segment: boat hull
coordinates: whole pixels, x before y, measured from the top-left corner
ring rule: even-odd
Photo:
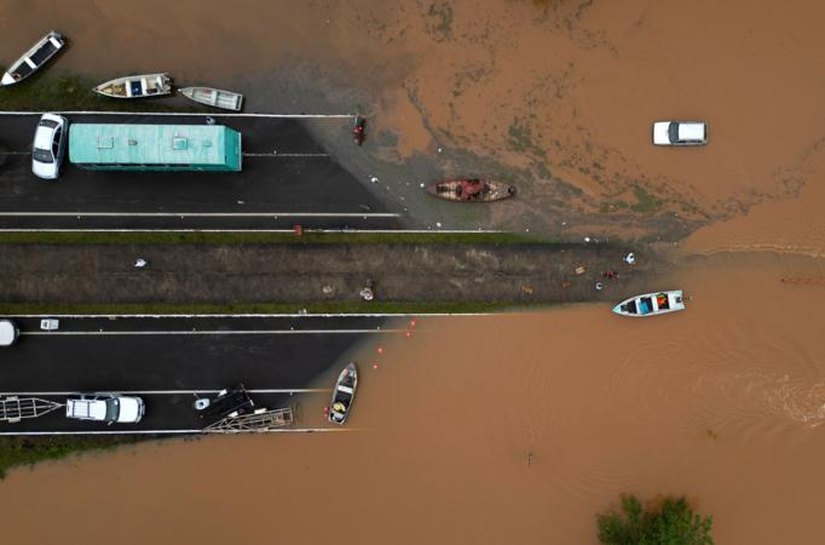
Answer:
[[[229,91],[207,87],[189,87],[178,90],[182,95],[195,102],[216,108],[233,111],[241,111],[243,104],[243,95]]]
[[[625,300],[613,307],[612,311],[616,314],[623,316],[634,317],[640,318],[665,314],[683,310],[685,309],[684,299],[682,290],[670,290],[668,291],[652,292],[632,297]]]
[[[358,377],[357,368],[355,363],[350,363],[343,369],[339,375],[333,392],[329,409],[328,419],[332,423],[341,425],[345,424],[349,416],[354,399],[357,387]]]
[[[515,195],[515,188],[508,184],[500,182],[487,180],[448,180],[430,184],[426,189],[428,193],[438,198],[452,202],[473,203],[484,203],[493,202],[509,198]],[[480,192],[468,195],[461,190],[469,183],[483,183],[483,188]]]
[[[103,83],[93,88],[93,91],[101,95],[112,98],[123,99],[147,98],[170,95],[172,91],[172,81],[170,76],[165,73],[160,73],[156,74],[148,74],[129,76],[117,78]]]
[[[12,85],[25,79],[38,70],[50,60],[65,46],[67,41],[64,35],[55,31],[51,31],[42,38],[31,48],[13,63],[9,67],[0,80],[0,86]]]

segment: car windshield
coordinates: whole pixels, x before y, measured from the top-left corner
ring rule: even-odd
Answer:
[[[668,137],[671,142],[679,142],[679,123],[671,123],[668,127]]]
[[[58,124],[56,121],[49,119],[41,119],[40,123],[39,121],[39,126],[47,127],[50,128],[54,128],[58,126]]]
[[[106,421],[116,421],[119,416],[119,400],[115,398],[106,400]]]
[[[34,148],[33,153],[33,157],[35,161],[42,163],[54,163],[54,157],[51,151],[46,149]]]

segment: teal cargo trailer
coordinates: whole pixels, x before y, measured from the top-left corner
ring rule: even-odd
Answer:
[[[233,129],[219,125],[160,125],[138,124],[99,124],[75,123],[69,127],[69,161],[79,167],[92,170],[150,171],[241,171],[242,164],[241,143],[241,134]]]

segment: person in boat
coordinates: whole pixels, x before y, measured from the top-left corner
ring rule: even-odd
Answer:
[[[474,198],[480,198],[484,192],[486,185],[482,180],[476,179],[471,179],[469,180],[462,180],[458,188],[457,192],[460,198],[464,200],[471,200]]]

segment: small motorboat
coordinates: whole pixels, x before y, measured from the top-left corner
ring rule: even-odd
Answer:
[[[623,316],[644,317],[669,313],[685,309],[684,299],[682,290],[672,290],[666,291],[649,293],[632,297],[616,305],[612,310],[615,313]]]
[[[354,398],[358,380],[356,364],[352,361],[342,370],[337,380],[330,404],[328,417],[330,422],[338,424],[344,424],[348,418]]]
[[[8,68],[0,80],[0,85],[4,86],[13,84],[21,81],[36,71],[57,54],[66,44],[66,39],[64,35],[55,31],[51,31],[42,38],[29,50],[13,63]]]
[[[165,73],[137,75],[116,78],[101,84],[93,88],[93,91],[104,96],[115,98],[124,99],[153,97],[167,95],[171,94],[172,88],[172,81],[169,75]]]
[[[515,193],[515,188],[511,185],[495,181],[476,179],[464,179],[462,180],[451,180],[434,183],[427,187],[427,191],[434,196],[450,201],[459,202],[492,202],[512,197]]]
[[[243,104],[243,95],[238,93],[209,87],[187,87],[178,90],[182,95],[195,102],[209,106],[222,109],[236,111],[240,111]]]

